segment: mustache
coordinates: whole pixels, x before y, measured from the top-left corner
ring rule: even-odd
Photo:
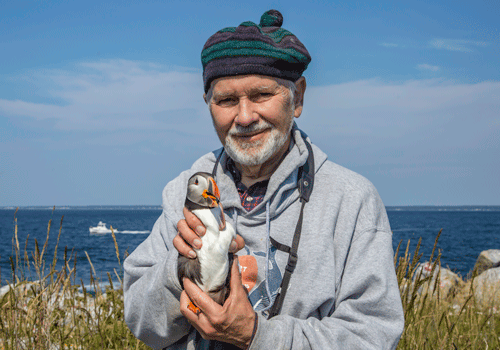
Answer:
[[[243,126],[236,124],[229,130],[228,134],[231,136],[244,136],[248,134],[256,133],[270,128],[273,128],[273,125],[266,121],[261,121],[260,123],[256,124],[252,124],[247,126]]]

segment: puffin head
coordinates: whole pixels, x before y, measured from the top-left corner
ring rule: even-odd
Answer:
[[[219,206],[220,198],[220,193],[215,181],[211,175],[212,174],[201,172],[197,172],[188,180],[187,193],[187,200],[206,208],[214,208]]]

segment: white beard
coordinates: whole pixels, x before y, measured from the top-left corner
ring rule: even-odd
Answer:
[[[251,166],[260,165],[264,163],[268,160],[281,149],[287,140],[293,125],[293,114],[287,128],[287,132],[283,133],[267,121],[263,120],[258,124],[253,124],[247,127],[236,125],[231,129],[225,139],[225,150],[230,157],[237,163],[247,166]],[[232,136],[235,135],[243,135],[263,130],[270,129],[269,133],[265,139],[252,142],[243,142]]]

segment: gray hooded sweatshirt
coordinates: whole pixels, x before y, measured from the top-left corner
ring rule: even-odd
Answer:
[[[374,186],[363,177],[327,160],[327,156],[316,146],[312,145],[315,164],[315,179],[313,192],[305,208],[297,262],[280,314],[270,319],[265,316],[277,295],[289,254],[278,250],[269,243],[269,236],[282,244],[291,245],[301,206],[297,185],[298,169],[307,161],[308,153],[304,140],[309,138],[295,126],[292,131],[294,140],[287,155],[270,179],[264,200],[250,212],[243,209],[232,175],[225,167],[227,157],[225,152],[217,168],[216,177],[226,218],[245,240],[247,246],[238,253],[240,265],[248,263],[256,278],[251,279],[249,298],[258,316],[258,328],[249,349],[378,349],[395,349],[404,325],[403,311],[394,268],[391,230],[384,206]],[[211,172],[221,149],[202,157],[163,189],[163,212],[155,224],[151,233],[124,262],[125,321],[136,337],[155,349],[199,349],[207,346],[179,311],[179,300],[182,290],[177,277],[177,252],[171,242],[177,233],[176,224],[182,218],[188,178],[197,171]]]

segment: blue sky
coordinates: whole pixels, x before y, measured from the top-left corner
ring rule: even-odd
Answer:
[[[202,97],[200,51],[206,39],[217,30],[249,20],[258,22],[263,12],[272,8],[280,10],[284,17],[283,27],[297,35],[311,53],[312,61],[305,74],[308,83],[304,113],[297,122],[333,161],[360,173],[374,183],[386,205],[500,205],[500,3],[496,0],[476,2],[466,1],[357,2],[293,1],[254,1],[250,7],[248,2],[232,1],[8,1],[0,0],[0,206],[45,205],[107,205],[160,204],[163,186],[200,156],[220,146]]]

